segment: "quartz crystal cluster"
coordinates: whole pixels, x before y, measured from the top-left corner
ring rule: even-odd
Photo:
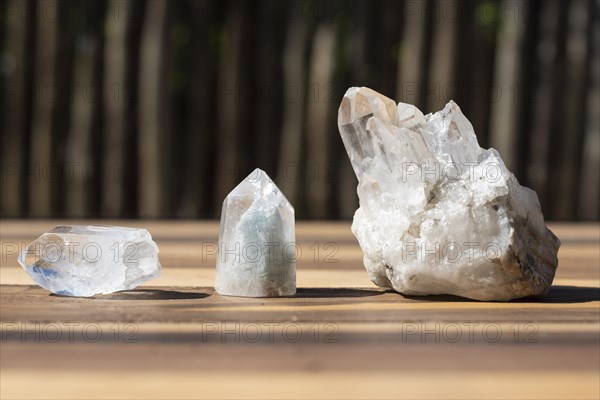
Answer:
[[[216,272],[216,292],[226,295],[249,297],[265,297],[286,296],[295,294],[296,290],[294,209],[275,184],[263,170],[256,169],[228,194],[223,204],[220,228],[219,249]]]
[[[473,128],[456,103],[450,101],[441,111],[426,115],[410,104],[397,103],[370,89],[353,87],[347,91],[339,108],[338,123],[341,136],[358,180],[359,209],[355,213],[352,229],[364,251],[364,264],[372,281],[379,286],[392,288],[406,295],[451,294],[473,299],[504,301],[522,297],[545,295],[550,288],[557,266],[558,238],[546,227],[536,193],[520,184],[508,170],[496,150],[480,148]]]
[[[147,230],[143,229],[93,225],[91,226],[58,226],[39,237],[20,253],[18,260],[20,264],[37,284],[59,295],[88,297],[98,294],[105,294],[134,288],[144,282],[160,276],[161,266],[158,259],[158,247]]]

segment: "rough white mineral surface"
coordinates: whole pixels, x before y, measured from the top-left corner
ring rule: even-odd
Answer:
[[[91,225],[93,226],[58,226],[38,238],[22,251],[18,258],[20,264],[37,284],[57,294],[84,297],[132,289],[144,282],[160,276],[161,266],[158,259],[158,247],[147,230],[134,228]]]
[[[451,294],[479,300],[505,300],[546,294],[554,278],[560,241],[545,225],[536,192],[520,185],[512,173],[508,171],[496,150],[480,148],[472,126],[456,104],[450,101],[442,111],[424,116],[418,108],[408,104],[395,102],[368,88],[350,88],[343,98],[338,115],[338,126],[357,178],[360,207],[355,213],[352,229],[364,252],[364,263],[371,279],[376,284],[409,295]]]
[[[295,232],[294,209],[275,184],[264,171],[257,169],[247,177],[228,195],[223,204],[220,228],[219,249],[216,272],[216,292],[226,295],[249,297],[269,297],[293,295],[296,291],[295,246]]]

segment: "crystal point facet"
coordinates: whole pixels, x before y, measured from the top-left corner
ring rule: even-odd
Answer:
[[[342,139],[359,182],[357,190],[361,206],[355,213],[352,229],[364,251],[364,263],[372,281],[380,286],[393,288],[399,292],[410,295],[451,294],[479,300],[505,300],[545,294],[550,288],[558,263],[557,254],[561,242],[545,225],[536,192],[520,185],[494,149],[483,150],[479,145],[473,127],[455,102],[451,101],[439,112],[426,115],[410,104],[397,103],[368,88],[350,88],[343,98],[338,115],[338,125]]]
[[[263,170],[256,169],[229,193],[223,204],[221,220],[219,244],[219,257],[217,261],[215,289],[219,294],[248,297],[269,297],[293,295],[296,291],[295,258],[295,234],[294,209],[275,184]]]
[[[72,296],[88,297],[98,294],[105,294],[134,288],[144,282],[160,276],[161,266],[158,259],[158,247],[147,230],[134,228],[91,225],[93,226],[58,226],[42,235],[24,249],[18,257],[19,263],[37,284],[57,294]]]

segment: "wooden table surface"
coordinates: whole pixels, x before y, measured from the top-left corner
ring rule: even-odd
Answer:
[[[16,261],[16,252],[59,221],[0,221],[2,260],[0,271],[0,318],[2,330],[0,373],[0,398],[253,398],[302,399],[325,398],[436,398],[477,399],[531,398],[599,399],[600,393],[600,225],[596,224],[550,224],[563,243],[559,255],[559,266],[553,288],[545,299],[486,304],[448,296],[408,297],[373,286],[362,265],[362,253],[346,222],[298,222],[297,239],[300,251],[297,269],[298,295],[289,298],[251,299],[220,296],[214,292],[214,245],[218,237],[218,222],[128,221],[100,221],[104,224],[147,227],[159,245],[163,276],[134,290],[88,299],[56,296],[34,285]],[[93,221],[60,221],[60,224],[89,224]]]

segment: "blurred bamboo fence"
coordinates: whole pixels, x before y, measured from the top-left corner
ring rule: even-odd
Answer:
[[[2,170],[0,214],[4,217],[178,217],[204,218],[218,216],[224,196],[256,166],[268,171],[294,205],[299,218],[347,218],[357,208],[356,181],[336,129],[336,111],[344,91],[351,86],[368,86],[398,100],[416,104],[425,112],[438,111],[450,98],[456,101],[473,124],[483,147],[496,147],[521,182],[537,190],[546,216],[553,219],[597,219],[599,215],[600,105],[600,23],[598,2],[585,0],[383,1],[173,1],[104,0],[76,1],[0,1],[0,73],[2,92],[0,107]]]

